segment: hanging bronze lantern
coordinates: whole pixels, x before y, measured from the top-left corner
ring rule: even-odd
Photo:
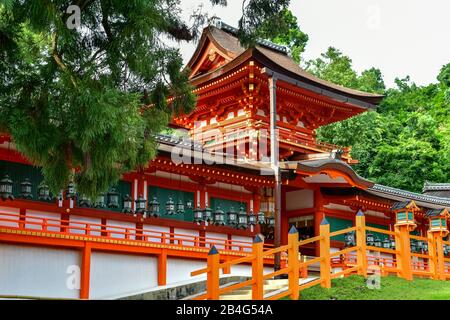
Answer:
[[[146,201],[141,194],[135,201],[136,205],[136,213],[143,214],[145,217],[146,211]]]
[[[267,223],[270,228],[274,228],[275,226],[275,218],[273,214],[267,218]]]
[[[226,225],[225,224],[225,215],[223,210],[221,210],[220,206],[218,206],[215,211],[214,214],[214,224],[220,226]]]
[[[13,200],[14,200],[13,191],[13,181],[8,177],[10,176],[6,174],[0,182],[0,197],[4,200],[8,199]]]
[[[240,229],[246,229],[248,224],[248,218],[247,214],[241,206],[238,215],[238,223],[237,228]]]
[[[236,226],[237,224],[237,213],[232,206],[227,213],[228,219],[228,225],[231,226]]]
[[[169,197],[167,202],[166,203],[165,207],[166,211],[165,214],[168,215],[174,215],[175,213],[175,205],[172,199],[172,197]]]
[[[265,216],[264,212],[260,211],[259,212],[257,215],[257,223],[261,225],[264,224],[265,224],[266,220],[265,222]]]
[[[50,190],[48,186],[43,182],[39,185],[38,190],[38,199],[41,201],[51,201],[52,199],[50,196]]]
[[[156,196],[154,196],[152,201],[150,201],[149,206],[149,216],[155,217],[159,217],[160,215],[160,205],[158,201]]]
[[[27,178],[25,178],[25,179],[20,185],[21,192],[19,196],[20,198],[29,200],[33,199],[32,190],[32,185],[29,179]]]
[[[119,208],[119,200],[120,194],[115,190],[117,189],[113,188],[107,193],[107,204],[108,208]]]
[[[250,210],[248,217],[248,224],[252,226],[255,226],[257,221],[256,222],[256,217],[253,212],[253,210]]]
[[[79,207],[83,207],[86,208],[91,207],[91,202],[90,200],[86,195],[82,194],[79,198]]]
[[[203,211],[203,221],[206,222],[212,222],[213,220],[212,213],[212,209],[207,206],[206,206]]]
[[[133,213],[132,206],[132,199],[127,193],[123,199],[123,207],[122,212],[125,213]]]
[[[203,221],[203,210],[198,206],[193,210],[194,216],[194,223],[197,223],[199,226]]]
[[[97,198],[94,205],[95,208],[104,208],[106,205],[106,194],[104,193],[100,193],[97,197]]]
[[[71,181],[67,187],[66,195],[66,199],[73,199],[75,198],[76,194],[75,184],[72,182]]]

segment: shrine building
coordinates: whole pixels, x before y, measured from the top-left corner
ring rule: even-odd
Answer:
[[[415,215],[418,235],[427,235],[429,210],[450,209],[450,185],[426,183],[422,194],[411,192],[377,184],[358,175],[351,166],[359,162],[351,157],[351,146],[337,146],[317,141],[315,130],[325,125],[344,120],[375,109],[384,96],[347,88],[319,79],[300,68],[292,59],[287,48],[261,39],[254,48],[242,48],[234,28],[221,22],[205,28],[194,53],[187,65],[198,104],[192,113],[175,117],[171,121],[169,132],[155,137],[158,143],[158,154],[145,169],[126,173],[117,184],[96,199],[90,199],[77,193],[76,185],[71,184],[59,194],[52,194],[44,183],[40,168],[34,166],[15,149],[14,140],[5,132],[0,135],[0,297],[89,298],[118,298],[133,293],[192,280],[191,271],[204,267],[209,248],[213,245],[218,249],[222,260],[227,261],[244,256],[251,250],[252,240],[257,234],[263,235],[266,248],[286,243],[289,229],[295,225],[302,240],[317,235],[321,221],[326,217],[332,232],[355,225],[355,214],[361,209],[369,226],[388,230],[393,228],[395,207],[402,203],[414,201],[419,209]],[[250,275],[252,268],[248,265],[223,270],[224,275]],[[375,233],[372,245],[390,247],[392,240]],[[332,238],[331,245],[337,250],[345,246],[345,235]],[[310,246],[301,250],[303,255],[318,256],[318,247]],[[276,261],[267,258],[266,267],[273,268]]]

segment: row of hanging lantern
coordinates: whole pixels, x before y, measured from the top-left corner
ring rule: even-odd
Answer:
[[[248,214],[241,205],[239,212],[236,212],[232,206],[226,214],[219,205],[213,213],[212,209],[207,206],[203,209],[198,206],[194,209],[194,222],[198,224],[205,223],[205,225],[212,224],[219,226],[223,226],[227,225],[239,229],[247,229],[248,227],[252,230],[256,224],[266,224],[273,228],[275,220],[274,221],[273,215],[266,219],[264,212],[260,211],[256,216],[251,209]],[[225,221],[225,217],[227,218]]]
[[[0,197],[4,200],[11,199],[9,200],[14,200],[13,189],[13,182],[6,173],[0,181]],[[25,178],[20,184],[20,192],[18,197],[22,199],[33,200],[32,184],[28,178]],[[53,199],[50,196],[50,189],[46,184],[42,183],[38,187],[38,199],[42,201],[49,201]]]
[[[275,221],[273,214],[267,219],[262,211],[255,215],[251,209],[248,214],[242,206],[237,213],[232,206],[226,214],[219,205],[214,212],[207,206],[203,209],[197,206],[193,211],[194,215],[194,222],[198,224],[205,223],[206,225],[211,224],[219,226],[223,226],[227,225],[239,229],[253,228],[256,224],[265,224],[270,227],[274,227]],[[141,194],[135,201],[135,211],[132,207],[133,199],[127,194],[122,199],[122,212],[131,214],[136,213],[151,217],[157,217],[161,216],[159,203],[156,196],[150,201],[147,210],[146,200]],[[120,208],[120,193],[115,188],[111,188],[109,192],[100,194],[93,202],[89,197],[82,194],[78,196],[78,206],[84,208],[110,208],[115,209]],[[185,213],[185,205],[181,198],[176,204],[170,196],[165,206],[165,216],[180,215]],[[13,200],[13,182],[7,174],[0,181],[0,197],[4,200],[9,199]],[[32,184],[27,177],[20,185],[20,191],[19,198],[33,200]],[[50,188],[45,183],[41,183],[38,187],[38,199],[42,201],[51,201]],[[75,184],[70,181],[66,191],[66,199],[75,199],[77,195]],[[186,204],[187,209],[192,209],[192,201],[188,200]],[[60,193],[57,198],[62,201],[62,194]]]
[[[371,233],[366,233],[366,244],[369,246],[380,247],[387,249],[395,249],[395,240],[392,238],[384,238],[383,240],[380,238]],[[355,232],[354,231],[350,232],[349,232],[344,235],[344,242],[346,247],[351,247],[356,245],[356,241]]]
[[[387,249],[391,249],[395,250],[395,239],[391,237],[392,238],[386,238],[382,241],[379,237],[375,237],[372,233],[366,233],[366,244],[369,246],[381,247]],[[416,253],[421,253],[428,252],[428,242],[412,239],[410,241],[410,248],[411,252]],[[356,245],[355,231],[344,234],[344,242],[346,247],[351,247]],[[450,245],[446,244],[443,244],[443,249],[444,255],[450,254]]]

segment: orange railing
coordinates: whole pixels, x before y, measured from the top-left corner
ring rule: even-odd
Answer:
[[[51,218],[45,218],[28,214],[26,215],[0,212],[0,228],[14,229],[36,231],[42,231],[48,233],[53,233],[69,235],[85,235],[94,238],[98,238],[125,239],[139,242],[162,243],[168,245],[173,245],[210,248],[214,246],[223,250],[235,251],[245,253],[250,252],[252,248],[252,243],[248,241],[224,239],[206,236],[202,237],[193,235],[179,233],[175,233],[153,230],[145,228],[141,229],[112,225],[79,221],[73,219],[67,220]],[[271,248],[271,244],[265,244],[266,249]]]
[[[411,235],[408,225],[396,225],[394,231],[390,231],[366,226],[364,214],[357,213],[355,226],[330,233],[330,227],[325,218],[320,227],[320,232],[318,236],[302,241],[298,241],[298,233],[294,227],[289,233],[288,244],[280,247],[264,251],[262,242],[259,238],[253,243],[251,255],[243,258],[230,261],[220,264],[219,254],[213,246],[209,255],[206,268],[192,272],[191,276],[203,273],[207,273],[207,292],[196,299],[219,299],[221,294],[252,285],[252,299],[277,299],[288,296],[297,300],[300,291],[318,284],[326,288],[330,288],[332,279],[354,273],[364,276],[379,272],[380,276],[395,274],[407,280],[412,280],[413,276],[426,277],[445,280],[450,277],[450,258],[444,257],[443,245],[449,245],[450,243],[442,240],[443,234],[429,232],[427,238]],[[224,288],[219,288],[219,269],[242,263],[252,263],[252,279]],[[286,273],[289,280],[286,290],[270,297],[264,297],[264,281]],[[270,255],[287,251],[287,260],[283,268],[277,271],[264,275],[262,260],[266,255]],[[396,248],[392,249],[366,245],[366,231],[384,234],[390,237],[395,237]],[[356,245],[331,253],[330,238],[349,232],[356,232]],[[299,253],[302,246],[317,242],[320,250],[320,256],[305,261]],[[299,278],[307,277],[308,267],[319,263],[320,275],[316,279],[300,285]],[[411,252],[410,243],[411,239],[428,242],[428,254]],[[343,269],[338,272],[337,268]]]

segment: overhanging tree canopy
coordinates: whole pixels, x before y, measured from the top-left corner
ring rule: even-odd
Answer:
[[[195,106],[195,97],[189,84],[187,70],[182,72],[182,61],[179,51],[163,42],[167,38],[190,41],[195,38],[195,29],[189,27],[180,17],[179,1],[175,0],[158,0],[148,1],[130,0],[26,1],[10,0],[0,3],[0,130],[11,135],[17,148],[34,164],[41,166],[46,181],[54,192],[63,189],[72,178],[77,184],[78,192],[93,197],[115,183],[123,173],[146,165],[156,155],[156,143],[152,135],[166,127],[172,113],[189,112]],[[243,2],[243,16],[240,22],[242,39],[249,46],[261,26],[268,19],[277,20],[290,1],[249,0]],[[70,5],[77,5],[81,12],[81,26],[75,29],[68,28],[67,22],[72,13],[65,12]],[[211,0],[213,4],[226,5],[226,0]],[[167,103],[169,95],[175,98]]]

